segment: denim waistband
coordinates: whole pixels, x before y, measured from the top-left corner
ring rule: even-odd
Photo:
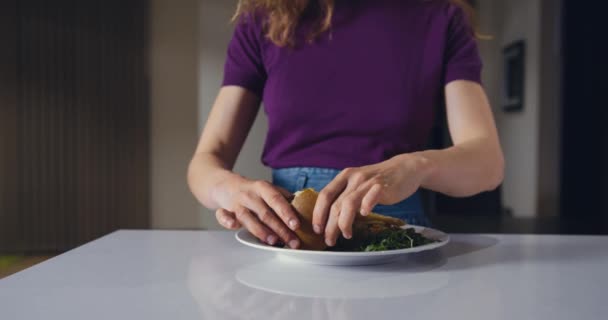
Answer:
[[[290,168],[286,168],[272,169],[272,171],[279,174],[284,174],[282,173],[289,174],[305,173],[312,174],[337,174],[343,170],[339,169],[328,168],[310,167],[288,167]]]

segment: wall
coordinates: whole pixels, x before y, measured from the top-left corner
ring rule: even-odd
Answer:
[[[555,30],[556,18],[559,14],[559,1],[527,0],[479,0],[478,4],[481,31],[494,36],[493,40],[481,42],[480,48],[484,61],[484,83],[494,109],[497,124],[506,160],[505,180],[502,187],[502,195],[503,205],[511,210],[514,216],[528,217],[557,214],[557,206],[559,179],[558,164],[559,150],[559,139],[557,134],[559,130],[558,87],[559,70],[554,66],[559,65],[558,56],[549,61],[545,60],[548,48],[554,49],[559,38]],[[512,42],[521,39],[526,41],[526,62],[524,111],[516,113],[505,113],[501,111],[502,99],[502,48]]]
[[[504,205],[511,208],[515,216],[532,216],[536,214],[537,182],[538,136],[539,102],[539,74],[540,0],[511,0],[507,2],[501,1],[497,6],[502,14],[502,25],[496,36],[496,41],[504,45],[520,39],[526,39],[526,62],[524,111],[520,113],[510,113],[496,112],[496,119],[506,159],[505,181],[503,187],[503,201]],[[494,106],[501,107],[500,94]]]
[[[200,131],[204,124],[221,84],[227,45],[231,37],[233,29],[230,19],[236,7],[236,1],[218,0],[201,0],[200,14],[201,18],[200,54],[199,73],[199,117]],[[267,119],[261,109],[235,165],[235,171],[249,178],[271,180],[270,170],[262,165],[260,159],[267,129]],[[202,208],[202,218],[203,226],[207,228],[214,228],[218,227],[212,212]]]
[[[197,203],[190,194],[186,182],[187,166],[196,145],[198,124],[197,118],[198,92],[198,73],[196,67],[199,61],[198,50],[199,29],[198,0],[181,0],[177,1],[151,0],[150,5],[150,87],[151,106],[150,133],[151,142],[150,197],[151,223],[153,228],[192,228],[200,226],[200,217]]]

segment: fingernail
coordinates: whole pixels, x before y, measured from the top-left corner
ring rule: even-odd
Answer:
[[[267,243],[271,245],[274,245],[276,243],[277,239],[278,238],[274,235],[269,235],[267,238]]]
[[[313,231],[317,234],[321,234],[322,230],[321,226],[317,224],[314,224],[313,227]]]
[[[296,230],[298,224],[296,220],[295,219],[291,219],[288,223],[290,228],[293,230]]]
[[[361,210],[360,213],[362,216],[367,216],[369,213],[367,211],[363,210]]]
[[[352,235],[348,233],[343,233],[343,237],[347,239],[351,239],[352,237]]]
[[[327,245],[331,247],[332,245],[333,247],[335,243],[330,239],[327,239],[325,240],[326,244]]]
[[[289,244],[290,248],[295,249],[298,247],[299,243],[299,241],[294,239],[294,240],[289,241]]]

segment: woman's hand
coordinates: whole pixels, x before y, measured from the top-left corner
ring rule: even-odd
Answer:
[[[280,241],[288,245],[292,248],[300,247],[300,241],[293,231],[299,229],[300,223],[296,213],[287,199],[292,196],[289,192],[266,181],[259,180],[255,181],[234,175],[222,182],[213,192],[215,200],[220,206],[216,211],[216,218],[223,227],[233,230],[244,227],[263,242],[273,245]]]
[[[280,241],[295,249],[301,243],[293,231],[299,227],[300,223],[294,210],[286,198],[291,196],[287,191],[280,189],[265,181],[255,181],[247,179],[232,172],[237,157],[260,108],[260,99],[256,94],[244,88],[236,86],[224,86],[220,91],[208,119],[189,167],[188,182],[194,195],[206,208],[217,208],[216,217],[220,224],[229,229],[239,229],[242,225],[263,242],[273,245]]]
[[[357,214],[368,215],[377,204],[394,204],[411,196],[421,185],[423,180],[430,174],[431,166],[427,159],[415,154],[403,154],[377,164],[355,168],[346,168],[320,192],[313,214],[313,230],[320,235],[325,229],[325,241],[328,246],[334,246],[340,233],[349,240],[352,236],[352,225]]]

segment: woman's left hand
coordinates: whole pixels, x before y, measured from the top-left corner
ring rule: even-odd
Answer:
[[[377,204],[384,204],[388,205],[397,203],[411,196],[421,185],[424,179],[430,174],[431,166],[427,159],[416,154],[403,154],[377,164],[354,168],[346,168],[320,192],[313,213],[313,228],[316,233],[321,234],[325,228],[325,241],[328,246],[334,246],[341,231],[344,238],[350,239],[352,235],[352,225],[357,214],[368,215]]]

